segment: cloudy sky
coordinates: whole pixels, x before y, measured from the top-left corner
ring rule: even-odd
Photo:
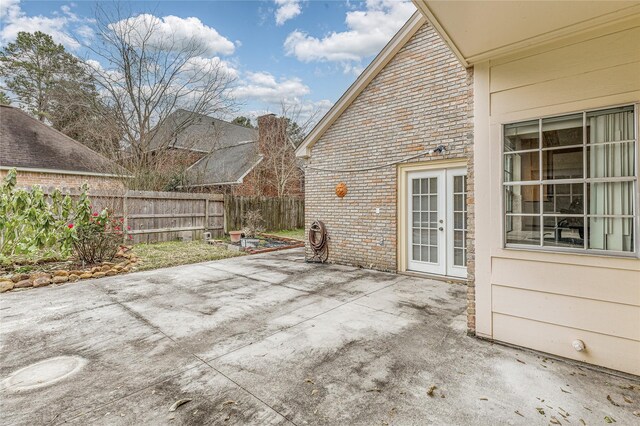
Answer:
[[[235,96],[241,102],[240,113],[254,115],[267,111],[278,112],[281,100],[299,104],[307,111],[316,110],[326,111],[340,96],[415,10],[409,0],[326,1],[314,0],[263,0],[259,1],[148,1],[129,2],[129,6],[135,14],[152,14],[162,20],[162,31],[187,38],[194,37],[201,39],[208,48],[202,64],[212,60],[222,61],[237,78]],[[95,1],[56,1],[0,0],[0,46],[13,41],[19,31],[45,31],[72,52],[85,59],[93,59],[81,45],[92,41]]]

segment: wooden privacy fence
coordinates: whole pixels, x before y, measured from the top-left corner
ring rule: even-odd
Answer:
[[[129,234],[133,236],[133,242],[146,242],[146,243],[175,240],[181,237],[194,240],[202,238],[203,232],[210,231],[214,237],[222,237],[224,230],[224,219],[223,196],[216,194],[199,194],[168,192],[127,191],[123,198],[123,216],[125,220],[125,226],[131,227]]]
[[[302,228],[304,227],[304,200],[297,198],[248,197],[232,196],[226,195],[224,198],[225,220],[225,231],[241,230],[243,226],[243,216],[247,211],[254,210],[259,210],[264,220],[264,227],[268,230],[280,230]]]
[[[196,194],[190,193],[122,190],[124,191],[90,191],[89,195],[94,211],[100,211],[105,208],[109,208],[115,216],[124,218],[124,229],[131,228],[127,233],[133,237],[133,243],[148,243],[175,240],[182,238],[197,240],[202,238],[203,232],[210,231],[214,237],[221,237],[224,232],[224,196],[217,194]],[[78,191],[63,190],[64,193],[68,193],[73,197],[77,197]],[[54,189],[44,191],[50,194]]]

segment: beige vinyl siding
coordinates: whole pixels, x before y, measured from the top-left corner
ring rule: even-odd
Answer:
[[[493,312],[535,321],[545,322],[601,334],[615,336],[636,341],[640,340],[640,309],[636,306],[579,297],[544,292],[537,290],[531,290],[493,285]]]
[[[500,114],[578,101],[587,98],[597,98],[612,94],[626,93],[630,90],[640,90],[640,61],[635,63],[619,65],[612,67],[583,74],[579,76],[570,76],[502,91],[491,94],[491,108],[492,114]],[[540,94],[545,92],[546,96],[541,98]]]
[[[552,354],[621,371],[638,374],[639,352],[640,348],[637,341],[626,339],[604,334],[600,334],[550,323],[535,321],[494,313],[494,339]],[[582,352],[576,352],[569,343],[576,338],[582,339],[587,345],[587,350]]]
[[[501,134],[504,123],[640,102],[640,21],[636,21],[604,31],[600,28],[572,39],[476,66],[476,99],[484,92],[486,107],[479,105],[476,109],[476,155],[475,170],[486,170],[476,175],[476,186],[488,188],[487,197],[476,196],[476,229],[489,222],[491,230],[489,241],[476,240],[476,279],[478,334],[506,342],[635,374],[640,374],[640,258],[630,258],[503,248],[502,174]],[[576,352],[570,344],[576,339],[584,340],[587,351]],[[480,155],[480,150],[490,146],[490,155]],[[636,163],[640,160],[636,146]],[[480,140],[484,134],[490,141]]]
[[[536,290],[541,292],[550,293],[627,305],[640,306],[640,287],[638,283],[640,271],[635,270],[616,269],[609,267],[560,263],[550,263],[538,260],[522,260],[510,258],[497,258],[493,257],[492,283],[497,286],[512,287],[525,290]],[[640,317],[638,322],[633,324],[640,333]],[[616,286],[616,291],[611,291],[612,286]],[[581,275],[576,275],[578,270]],[[518,279],[514,280],[515,275]]]
[[[640,48],[625,51],[629,44],[624,41],[630,38],[640,41],[640,28],[632,28],[595,38],[587,42],[573,43],[544,53],[544,62],[540,61],[540,55],[533,55],[518,60],[495,64],[492,68],[491,92],[495,94],[499,92],[522,87],[569,77],[573,78],[577,71],[581,73],[588,73],[628,64],[640,62]]]

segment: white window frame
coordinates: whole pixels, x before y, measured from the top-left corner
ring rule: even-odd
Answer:
[[[526,250],[606,256],[640,258],[640,238],[638,234],[640,227],[640,187],[639,164],[640,156],[639,149],[640,129],[638,119],[639,103],[632,104],[626,103],[564,113],[522,119],[510,122],[500,123],[500,177],[501,231],[502,247],[506,249]],[[505,182],[505,126],[531,121],[538,121],[539,135],[539,147],[535,150],[508,151],[513,153],[530,151],[534,152],[545,152],[542,148],[543,141],[542,134],[542,120],[550,118],[558,118],[582,113],[583,117],[583,177],[575,179],[544,179],[542,165],[542,155],[539,156],[539,180]],[[634,176],[630,178],[591,178],[587,177],[586,132],[586,114],[599,111],[623,107],[633,107],[634,125],[634,145]],[[592,249],[588,248],[588,210],[586,192],[588,183],[597,182],[615,182],[616,180],[633,181],[634,210],[632,218],[634,251],[623,251]],[[544,213],[542,197],[544,185],[556,184],[583,183],[584,248],[549,246],[544,246]],[[540,228],[541,236],[539,245],[507,243],[506,238],[507,215],[506,208],[505,191],[506,187],[518,185],[538,185],[540,193],[540,205],[538,214],[522,214],[522,216],[538,216],[540,221]],[[616,141],[620,143],[625,141]]]

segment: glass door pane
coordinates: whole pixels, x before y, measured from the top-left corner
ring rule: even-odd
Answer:
[[[434,263],[438,263],[438,225],[437,221],[438,211],[438,177],[427,177],[425,178],[414,178],[411,183],[412,189],[412,229],[412,242],[411,259],[415,261]]]
[[[467,222],[467,210],[466,197],[467,193],[466,186],[466,175],[453,176],[453,231],[454,235],[453,242],[453,263],[455,266],[466,267],[467,261],[466,244]]]

